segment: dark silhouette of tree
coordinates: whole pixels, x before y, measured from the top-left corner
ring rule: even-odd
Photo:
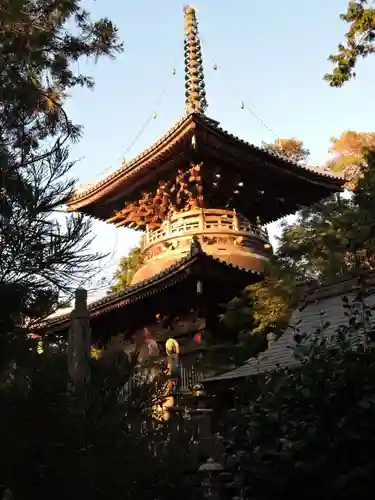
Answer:
[[[68,176],[73,163],[67,159],[70,142],[79,139],[81,128],[71,122],[64,109],[67,92],[76,85],[91,88],[94,83],[90,77],[80,73],[76,62],[83,57],[97,59],[103,56],[113,57],[121,48],[115,26],[106,18],[94,22],[80,0],[21,0],[17,1],[5,0],[0,7],[0,204],[0,301],[8,306],[0,308],[0,333],[15,334],[15,327],[25,327],[32,320],[50,313],[61,295],[67,295],[74,288],[92,275],[99,256],[90,253],[90,224],[80,215],[63,216],[58,209],[73,193],[74,181]]]
[[[339,326],[329,342],[318,332],[310,332],[310,337],[301,342],[295,349],[295,354],[302,364],[295,369],[276,369],[265,377],[259,376],[246,384],[232,389],[236,400],[240,403],[223,417],[223,433],[227,449],[225,462],[226,470],[232,475],[231,494],[243,498],[264,500],[290,498],[302,491],[305,499],[328,498],[334,500],[369,499],[373,490],[375,463],[373,454],[375,401],[373,395],[373,386],[375,378],[375,351],[373,346],[367,347],[363,344],[363,312],[371,317],[372,309],[362,305],[364,297],[359,294],[352,303],[347,299],[343,301],[348,317],[348,322]]]

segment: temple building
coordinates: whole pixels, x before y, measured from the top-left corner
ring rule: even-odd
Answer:
[[[351,316],[361,317],[363,324],[359,326],[356,332],[364,343],[374,342],[375,336],[374,321],[373,317],[362,316],[364,308],[373,311],[375,307],[375,271],[365,271],[353,276],[338,278],[326,283],[318,285],[314,282],[301,284],[298,305],[293,312],[288,327],[280,338],[276,339],[272,334],[268,336],[268,349],[255,358],[250,359],[243,365],[227,372],[205,379],[205,388],[226,393],[234,385],[245,379],[270,373],[275,370],[288,368],[290,370],[298,369],[301,365],[301,360],[294,355],[298,337],[303,338],[309,338],[315,334],[322,335],[329,337],[336,334],[339,328],[348,325]]]
[[[68,208],[114,225],[120,229],[126,227],[142,232],[142,265],[136,273],[130,286],[122,291],[110,294],[88,305],[93,342],[103,345],[116,345],[126,350],[132,348],[141,336],[150,355],[167,353],[169,348],[179,355],[182,368],[181,385],[188,388],[204,376],[194,367],[210,343],[234,342],[224,332],[218,320],[221,305],[229,301],[245,287],[262,279],[265,265],[272,249],[265,225],[295,212],[301,207],[312,204],[342,189],[343,179],[327,170],[294,163],[233,136],[206,114],[207,104],[201,47],[195,10],[191,7],[184,7],[185,31],[184,39],[185,77],[185,112],[183,117],[154,144],[105,179],[76,194],[69,200]],[[49,334],[65,335],[69,327],[69,314],[50,318],[46,325]]]

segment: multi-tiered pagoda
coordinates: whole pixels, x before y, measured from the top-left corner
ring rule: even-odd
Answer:
[[[315,202],[342,188],[343,180],[326,170],[296,164],[243,141],[227,132],[205,114],[207,106],[201,48],[195,11],[192,7],[185,7],[185,65],[186,95],[185,115],[160,140],[108,177],[72,197],[68,205],[70,211],[77,211],[112,224],[119,228],[128,227],[142,232],[142,265],[133,278],[131,286],[120,292],[111,294],[89,305],[93,341],[105,343],[112,338],[121,339],[126,349],[133,345],[138,335],[146,335],[146,342],[164,352],[167,339],[175,339],[168,344],[178,350],[182,358],[202,349],[207,341],[224,341],[218,320],[219,305],[226,303],[246,286],[262,279],[264,266],[272,250],[265,225]],[[51,319],[48,323],[49,333],[64,334],[69,326],[69,314]]]

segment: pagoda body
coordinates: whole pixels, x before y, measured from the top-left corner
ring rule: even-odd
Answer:
[[[194,363],[209,343],[230,341],[221,330],[218,320],[219,306],[229,301],[246,286],[262,279],[264,268],[272,250],[264,225],[320,200],[341,189],[344,179],[326,170],[296,164],[243,141],[223,130],[218,123],[205,115],[207,105],[203,73],[201,48],[194,8],[185,7],[185,60],[186,102],[185,116],[152,146],[108,177],[84,191],[75,194],[69,202],[69,210],[80,212],[109,223],[142,231],[142,265],[135,275],[130,287],[92,303],[89,308],[93,340],[103,344],[110,343],[125,350],[131,349],[141,336],[151,356],[153,351],[165,352],[166,341],[173,338],[183,366],[182,385],[190,386],[202,376],[194,371]],[[48,321],[48,332],[59,334],[66,332],[69,326],[69,318],[66,314]]]

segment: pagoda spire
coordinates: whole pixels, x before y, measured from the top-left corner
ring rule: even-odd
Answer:
[[[202,54],[195,9],[189,5],[184,7],[185,28],[184,43],[185,65],[185,85],[186,91],[185,108],[187,114],[194,113],[198,113],[203,114],[207,107],[206,95],[203,68]]]

